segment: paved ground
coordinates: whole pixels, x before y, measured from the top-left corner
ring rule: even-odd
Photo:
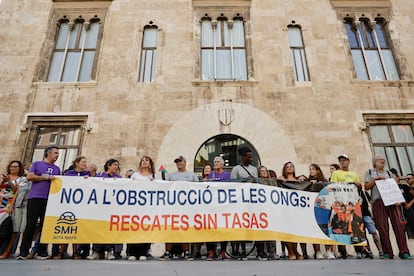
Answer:
[[[324,260],[314,260],[292,261],[283,260],[273,261],[259,261],[252,259],[245,261],[183,261],[179,260],[169,261],[152,260],[146,261],[134,261],[120,260],[116,261],[100,260],[93,261],[81,260],[28,260],[20,261],[12,259],[0,260],[0,276],[16,275],[21,276],[28,275],[32,276],[41,275],[73,276],[84,275],[99,276],[108,275],[115,276],[138,275],[153,276],[166,275],[185,276],[202,275],[251,276],[300,275],[307,276],[316,275],[320,276],[325,275],[376,275],[414,275],[414,261],[397,259],[391,260],[370,259]]]

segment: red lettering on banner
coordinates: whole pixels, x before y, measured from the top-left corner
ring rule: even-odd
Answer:
[[[165,228],[168,224],[168,220],[170,217],[170,215],[168,214],[164,215],[162,215],[162,217],[164,220],[163,226],[164,224]]]
[[[243,212],[240,216],[238,213],[222,213],[222,218],[223,216],[225,220],[225,224],[226,228],[240,229],[264,229],[268,227],[267,213],[262,212],[258,215],[254,213]]]
[[[260,221],[263,222],[260,225],[261,228],[267,228],[268,226],[267,213],[263,213],[265,212],[259,214]]]
[[[115,231],[119,231],[118,224],[120,220],[120,217],[116,215],[111,215],[110,220],[110,231],[113,231],[113,228],[111,227],[115,226],[116,227]]]
[[[178,226],[179,224],[179,215],[175,214],[174,213],[171,217],[171,229],[174,230],[180,230],[180,227]]]
[[[141,227],[142,231],[148,231],[150,228],[150,224],[149,226],[151,219],[151,217],[147,215],[144,215],[141,219]],[[149,222],[146,222],[147,221]]]
[[[242,228],[241,225],[239,217],[237,213],[234,213],[233,215],[233,219],[232,228]]]
[[[152,224],[151,231],[152,231],[156,230],[161,231],[161,227],[160,222],[158,216],[155,216],[154,220]]]
[[[123,215],[121,219],[121,231],[129,231],[130,228],[129,225],[130,216],[128,215]]]
[[[149,215],[144,215],[141,217],[137,215],[129,216],[131,215],[111,215],[109,225],[109,231],[149,231],[166,231],[170,228],[174,231],[185,230],[189,230],[189,219],[188,215],[183,215],[175,214],[171,215],[161,215],[161,219],[157,214],[153,218]],[[163,225],[161,221],[165,223]]]
[[[242,224],[243,228],[251,228],[250,221],[250,214],[246,212],[243,212],[242,215],[242,222],[243,220]],[[251,215],[255,216],[254,214]]]
[[[229,213],[222,213],[222,216],[225,217],[225,228],[229,228],[229,217],[232,215]]]
[[[189,228],[189,224],[188,219],[189,219],[188,215],[185,215],[181,216],[181,221],[182,227],[181,225],[181,230],[188,230]]]
[[[139,216],[137,215],[133,215],[131,218],[131,222],[132,226],[131,227],[131,231],[138,231],[139,229]]]
[[[201,214],[198,214],[194,215],[194,229],[196,230],[200,230],[202,229],[202,225]]]
[[[197,214],[195,215],[194,216],[194,228],[195,230],[210,229],[217,229],[217,214]]]

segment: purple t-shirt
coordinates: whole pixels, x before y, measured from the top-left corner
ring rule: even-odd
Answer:
[[[109,178],[121,178],[123,177],[118,174],[109,175],[105,172],[101,172],[97,174],[96,177]]]
[[[75,170],[69,170],[64,173],[65,176],[90,176],[90,172],[88,171],[83,171],[79,172]]]
[[[216,171],[212,171],[208,176],[208,181],[209,179],[214,180],[229,180],[230,178],[230,173],[226,171],[224,171],[220,174],[219,175]]]
[[[53,175],[60,175],[60,168],[54,164],[50,164],[44,161],[35,161],[29,169],[29,172],[33,172],[36,175],[41,176],[42,174]],[[47,199],[48,198],[51,181],[49,180],[46,180],[42,181],[33,182],[29,193],[28,199],[39,198],[43,199]]]

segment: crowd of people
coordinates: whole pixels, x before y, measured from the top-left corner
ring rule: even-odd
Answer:
[[[387,170],[386,161],[383,155],[375,155],[373,159],[373,167],[367,171],[362,182],[357,174],[349,169],[350,159],[345,153],[338,156],[338,164],[330,164],[331,177],[325,177],[320,166],[316,164],[309,165],[309,174],[297,176],[293,162],[284,163],[280,177],[275,171],[262,166],[256,167],[252,165],[253,157],[251,149],[243,146],[237,151],[242,161],[229,172],[224,169],[224,159],[220,156],[216,156],[212,163],[204,166],[201,177],[186,169],[187,160],[182,155],[174,159],[177,171],[162,176],[166,181],[225,181],[238,180],[242,182],[248,180],[266,185],[266,180],[271,179],[284,182],[308,182],[312,184],[326,184],[334,182],[348,183],[357,187],[361,200],[361,213],[356,217],[354,209],[349,206],[341,206],[333,207],[333,213],[337,218],[331,226],[334,232],[358,232],[362,235],[371,234],[379,253],[381,259],[393,259],[394,255],[389,232],[389,220],[392,226],[401,259],[411,259],[407,241],[407,228],[414,232],[414,174],[409,174],[405,177],[406,183],[401,183],[396,170]],[[96,165],[88,162],[85,156],[77,157],[70,168],[62,173],[60,168],[55,163],[59,156],[59,149],[56,145],[45,149],[43,160],[33,162],[27,172],[20,161],[16,160],[9,162],[5,173],[0,176],[0,259],[14,257],[19,260],[32,259],[62,259],[66,258],[95,260],[102,259],[116,260],[122,258],[123,244],[82,244],[72,244],[72,256],[68,256],[68,244],[53,244],[49,254],[48,245],[39,242],[43,224],[51,181],[58,175],[111,178],[121,178],[118,159],[110,159],[105,162],[103,171],[99,173]],[[260,260],[271,260],[283,258],[291,260],[300,260],[310,258],[307,244],[300,243],[301,254],[297,243],[281,241],[281,253],[276,253],[276,241],[255,241],[256,258]],[[206,243],[205,260],[228,260],[232,258],[246,260],[249,252],[246,248],[248,241],[220,241]],[[196,259],[203,259],[202,249],[203,243],[165,243],[165,253],[158,259],[165,260],[179,258],[191,260]],[[375,181],[393,177],[399,185],[405,200],[404,203],[385,206]],[[137,170],[127,170],[124,176],[133,180],[146,179],[152,180],[157,178],[153,160],[148,156],[143,156],[139,161]],[[324,253],[319,244],[312,244],[314,259],[347,258],[349,255],[344,245],[335,246],[325,245]],[[131,261],[151,258],[151,243],[126,244],[126,258]],[[354,246],[357,258],[374,258],[368,242],[368,246]],[[348,209],[351,215],[346,215]],[[346,223],[353,220],[353,224]]]

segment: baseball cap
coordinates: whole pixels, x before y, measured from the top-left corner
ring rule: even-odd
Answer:
[[[339,160],[341,157],[348,159],[349,160],[350,160],[348,156],[349,155],[344,154],[340,154],[338,157]]]
[[[180,161],[182,161],[186,162],[186,159],[182,156],[181,155],[179,156],[178,157],[174,159],[174,163],[176,163]]]

